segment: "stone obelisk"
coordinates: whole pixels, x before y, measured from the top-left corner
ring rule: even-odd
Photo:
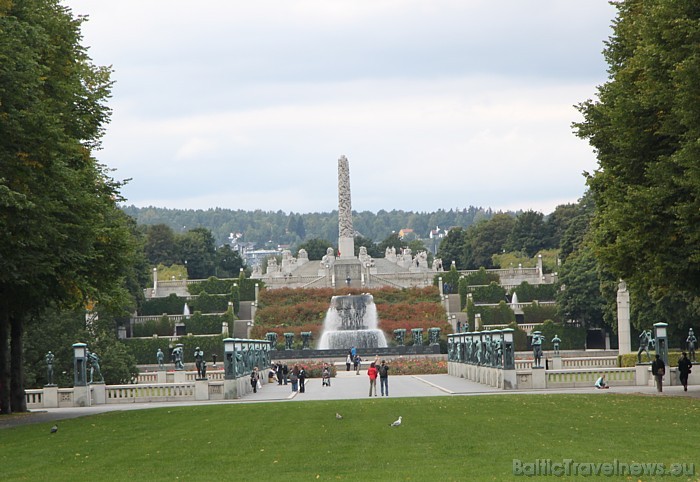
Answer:
[[[342,155],[338,161],[338,195],[339,203],[338,207],[339,229],[338,246],[339,256],[333,265],[333,273],[336,287],[343,286],[357,288],[362,287],[362,264],[354,252],[354,231],[352,221],[352,211],[348,159]]]
[[[354,231],[352,221],[352,213],[350,183],[349,168],[349,162],[345,156],[341,156],[338,161],[338,209],[339,231],[338,246],[339,256],[341,259],[354,258]]]

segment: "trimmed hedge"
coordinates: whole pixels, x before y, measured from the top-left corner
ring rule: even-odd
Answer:
[[[530,302],[535,300],[542,301],[556,301],[557,285],[553,284],[532,285],[526,281],[523,281],[520,285],[511,291],[517,293],[518,301],[521,302]]]
[[[223,363],[223,342],[224,336],[219,335],[207,337],[191,337],[189,336],[181,337],[176,341],[169,341],[169,339],[157,338],[140,339],[132,338],[121,340],[136,359],[136,364],[157,364],[156,354],[159,347],[165,354],[165,363],[172,367],[172,363],[170,357],[170,353],[177,343],[184,343],[184,363],[194,362],[194,350],[198,346],[203,350],[208,363],[211,363],[213,353],[217,355],[217,363]]]
[[[561,340],[560,345],[560,350],[581,350],[585,348],[587,333],[586,327],[578,327],[558,322],[548,319],[543,324],[539,329],[545,338],[543,349],[547,350],[552,349],[552,345],[551,341],[556,334]]]
[[[533,305],[524,306],[522,307],[525,323],[543,323],[548,320],[552,320],[559,323],[563,322],[558,312],[556,305],[541,305],[533,301]]]
[[[637,353],[635,352],[633,353],[618,355],[618,367],[634,367],[637,363]],[[668,355],[669,365],[673,367],[677,367],[678,361],[682,355],[682,351],[670,351]],[[650,355],[652,362],[655,357],[655,350],[649,350]],[[647,362],[646,353],[642,353],[642,362],[645,363]]]
[[[496,282],[492,282],[486,286],[477,286],[472,289],[472,298],[475,303],[498,303],[506,299],[506,290]]]

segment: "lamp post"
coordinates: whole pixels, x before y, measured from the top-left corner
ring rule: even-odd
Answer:
[[[659,322],[654,324],[655,337],[656,343],[656,354],[658,354],[663,361],[666,366],[668,366],[668,357],[667,334],[668,323]]]
[[[226,338],[223,340],[224,346],[224,359],[225,379],[230,380],[235,378],[235,340],[232,338]]]
[[[87,384],[86,370],[87,360],[87,345],[84,343],[76,343],[72,345],[74,352],[74,386],[86,386]]]
[[[515,370],[514,359],[514,329],[510,328],[506,328],[502,330],[503,334],[504,352],[503,354],[504,358],[503,366],[505,370]]]

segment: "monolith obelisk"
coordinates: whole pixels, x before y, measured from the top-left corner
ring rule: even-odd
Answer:
[[[352,221],[352,212],[349,169],[349,162],[345,156],[341,156],[338,161],[338,209],[339,231],[338,246],[339,256],[341,259],[348,258],[354,258],[354,231]]]
[[[348,159],[342,155],[338,161],[338,217],[339,221],[338,256],[333,265],[333,273],[336,286],[344,285],[348,287],[358,288],[362,287],[362,262],[355,256],[354,247],[354,231],[352,221],[352,211]]]

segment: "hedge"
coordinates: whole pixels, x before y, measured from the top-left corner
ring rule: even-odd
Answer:
[[[581,350],[585,349],[587,330],[585,327],[578,327],[571,325],[558,322],[549,319],[544,322],[542,326],[537,328],[541,331],[545,338],[543,349],[547,350],[552,349],[552,345],[551,341],[556,334],[561,340],[560,345],[560,350]]]
[[[193,337],[187,336],[178,338],[177,341],[172,341],[162,338],[129,338],[121,341],[125,344],[131,353],[136,359],[137,364],[157,364],[156,354],[159,347],[166,354],[165,361],[166,365],[172,365],[170,354],[175,345],[179,343],[184,343],[184,359],[185,363],[194,362],[194,350],[198,346],[203,350],[208,363],[211,362],[213,353],[217,355],[217,363],[223,363],[223,342],[224,336],[220,335],[205,337]]]
[[[538,303],[534,302],[530,305],[527,305],[522,307],[525,323],[542,323],[548,320],[552,320],[556,322],[562,322],[561,316],[558,313],[556,305],[541,305]]]
[[[542,301],[556,301],[557,285],[551,284],[532,285],[526,281],[523,281],[520,285],[511,291],[517,293],[518,302],[530,302],[535,300]]]
[[[637,363],[637,353],[635,352],[633,353],[618,355],[618,367],[634,367]],[[669,365],[673,367],[677,367],[678,361],[682,355],[682,351],[670,351],[668,354]],[[649,350],[650,355],[652,362],[655,358],[655,350]],[[647,363],[646,353],[642,353],[642,362]]]

